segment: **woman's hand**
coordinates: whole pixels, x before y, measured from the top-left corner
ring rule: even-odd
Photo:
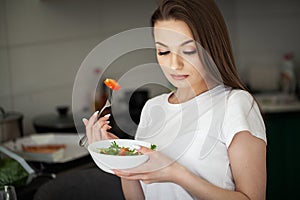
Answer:
[[[118,139],[118,137],[107,131],[111,129],[111,127],[108,120],[110,116],[110,114],[105,115],[105,116],[98,119],[98,112],[100,111],[96,111],[89,119],[90,120],[83,118],[83,122],[86,128],[86,134],[88,139],[88,143],[90,144],[97,141],[101,140],[112,139]]]
[[[141,146],[140,149],[136,149],[140,152],[144,154],[149,156],[149,160],[145,163],[135,168],[123,170],[113,170],[116,175],[124,179],[129,180],[141,180],[145,183],[148,184],[156,182],[175,182],[177,175],[181,173],[182,175],[182,173],[178,171],[184,169],[184,167],[178,163],[168,157],[157,151],[154,151],[146,147]]]

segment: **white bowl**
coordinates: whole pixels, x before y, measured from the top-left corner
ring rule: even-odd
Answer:
[[[148,160],[150,158],[146,155],[141,155],[125,156],[111,155],[103,154],[99,153],[99,148],[108,148],[111,144],[111,143],[115,141],[119,146],[132,148],[134,145],[138,145],[143,146],[150,148],[151,144],[143,141],[132,140],[128,139],[117,139],[113,140],[106,140],[98,141],[93,143],[88,146],[88,150],[94,161],[98,167],[104,171],[111,173],[112,173],[111,169],[127,169],[136,167],[142,164]]]

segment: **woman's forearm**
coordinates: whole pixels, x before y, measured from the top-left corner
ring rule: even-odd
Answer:
[[[174,182],[182,187],[186,190],[194,197],[198,199],[209,200],[222,200],[226,199],[237,200],[249,200],[249,198],[244,194],[242,192],[234,191],[223,189],[214,185],[210,183],[198,176],[197,176],[183,166],[180,166],[181,173],[176,173],[174,176]],[[184,179],[181,177],[185,177]]]
[[[145,200],[144,195],[140,182],[136,180],[128,180],[121,178],[121,182],[124,196],[126,200]]]

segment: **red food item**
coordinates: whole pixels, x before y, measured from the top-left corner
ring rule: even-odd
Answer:
[[[125,156],[126,154],[127,151],[128,153],[129,149],[128,148],[124,148],[124,147],[120,149],[119,156]]]
[[[121,87],[119,83],[115,80],[113,79],[109,79],[107,78],[104,82],[104,84],[108,87],[113,90],[116,90],[117,91],[121,89]]]
[[[46,144],[44,145],[30,145],[26,146],[22,145],[22,147],[23,151],[27,152],[36,153],[55,153],[53,152],[57,151],[62,148],[66,148],[66,145],[64,144]]]

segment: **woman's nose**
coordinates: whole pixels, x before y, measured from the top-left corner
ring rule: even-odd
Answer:
[[[173,70],[179,70],[183,68],[183,62],[182,58],[178,53],[174,52],[172,52],[171,61],[171,65],[170,65]]]

